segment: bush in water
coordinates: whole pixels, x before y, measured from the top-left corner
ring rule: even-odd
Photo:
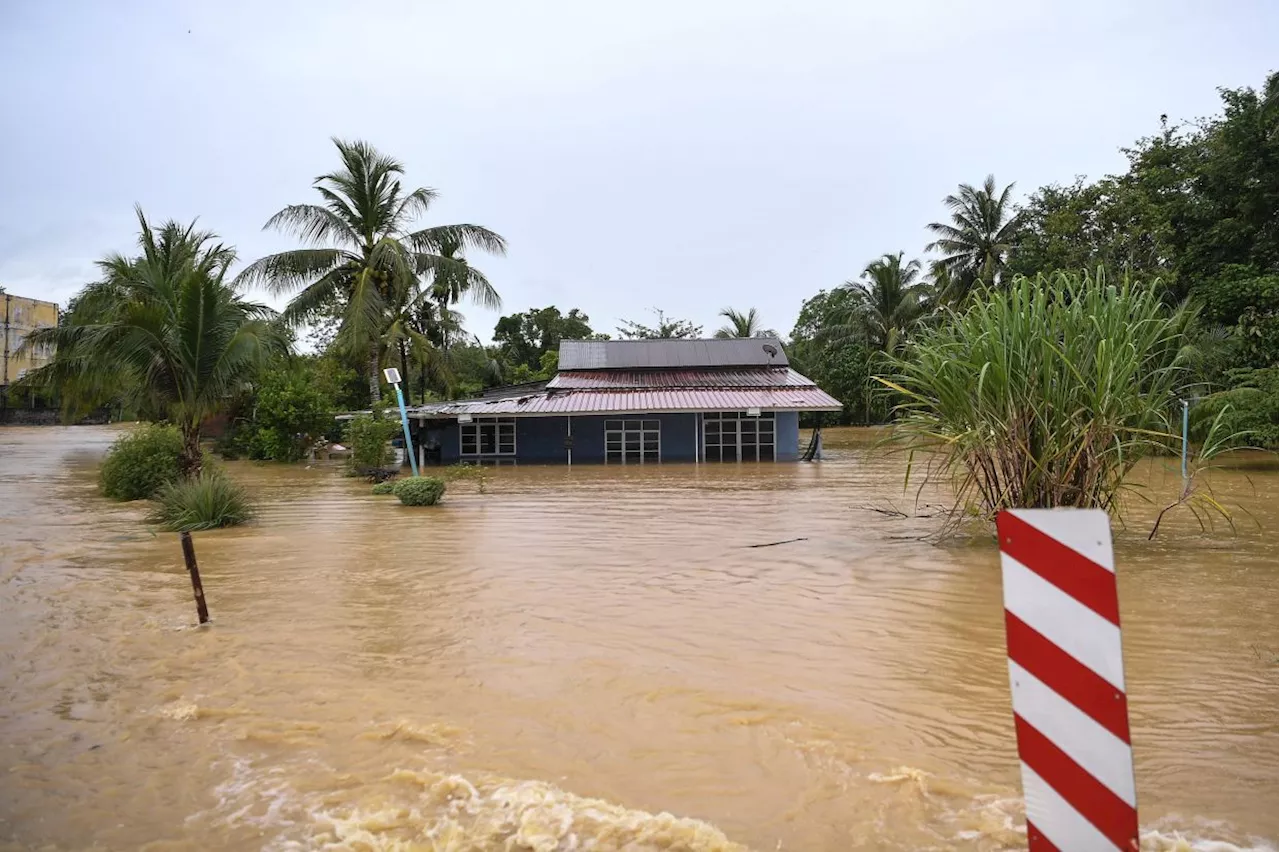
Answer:
[[[400,500],[402,504],[413,506],[428,506],[436,504],[440,500],[446,489],[446,484],[443,479],[434,477],[419,477],[407,477],[394,482],[393,492]]]
[[[107,453],[99,472],[100,486],[104,495],[113,499],[127,501],[150,498],[162,486],[179,478],[180,474],[179,460],[183,445],[180,431],[174,426],[150,424],[139,427],[117,439]]]
[[[348,422],[344,435],[344,442],[351,451],[350,464],[353,469],[357,470],[382,467],[388,464],[393,457],[388,441],[400,431],[400,424],[394,420],[384,417],[381,409],[375,408],[371,415],[358,415]]]
[[[476,482],[479,494],[485,493],[488,474],[484,466],[478,464],[462,462],[449,466],[440,468],[440,473],[447,481],[452,482],[460,480],[468,480]]]
[[[248,520],[253,515],[253,507],[245,491],[221,472],[207,470],[198,477],[190,480],[169,482],[160,488],[154,498],[159,503],[148,518],[171,531],[196,531],[238,525]]]
[[[371,493],[374,495],[390,495],[394,493],[394,488],[396,484],[396,480],[386,480],[372,485]]]

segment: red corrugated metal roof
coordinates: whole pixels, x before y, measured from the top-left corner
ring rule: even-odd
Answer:
[[[454,417],[460,414],[487,416],[732,411],[744,411],[751,408],[766,410],[841,410],[841,403],[815,386],[763,389],[682,389],[603,391],[599,390],[555,391],[527,396],[485,400],[464,400],[429,404],[412,409],[409,414],[414,417]]]
[[[665,388],[699,388],[704,389],[813,387],[814,383],[794,370],[785,367],[706,370],[670,369],[660,370],[620,370],[562,371],[547,385],[552,389],[600,389],[607,390]]]

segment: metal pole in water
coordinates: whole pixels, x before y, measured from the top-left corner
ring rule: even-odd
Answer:
[[[1182,440],[1181,471],[1185,490],[1188,479],[1188,468],[1187,464],[1188,450],[1189,403],[1187,400],[1182,400]]]
[[[410,430],[405,402],[400,382],[401,377],[398,370],[394,368],[388,368],[383,371],[385,379],[395,388],[405,442],[405,453],[409,459],[413,476],[419,476],[418,460],[413,452]]]
[[[199,573],[192,539],[189,532],[183,531],[180,536],[185,563],[190,575],[197,608],[199,623],[203,625],[209,621],[209,616]]]

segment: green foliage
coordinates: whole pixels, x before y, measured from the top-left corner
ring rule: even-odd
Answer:
[[[387,495],[393,494],[396,480],[384,480],[373,485],[371,489],[371,493],[376,496]]]
[[[391,447],[387,444],[401,429],[400,424],[394,420],[384,416],[382,409],[376,407],[371,414],[361,414],[348,421],[344,434],[344,443],[351,450],[350,465],[355,469],[376,468],[386,466],[393,457]]]
[[[296,293],[281,318],[292,327],[335,316],[340,318],[333,340],[335,349],[364,361],[371,399],[380,398],[378,368],[392,354],[407,356],[407,347],[416,348],[425,361],[435,346],[423,328],[464,295],[491,309],[501,302],[487,278],[464,259],[464,250],[471,249],[497,254],[505,254],[505,242],[498,234],[477,225],[463,224],[414,228],[415,219],[427,213],[438,194],[425,186],[406,191],[401,184],[404,165],[364,142],[335,140],[342,166],[314,181],[323,203],[290,205],[271,218],[266,226],[292,233],[309,247],[267,256],[247,266],[239,280],[264,283],[274,294]],[[419,310],[429,303],[434,307],[425,315]]]
[[[837,324],[827,329],[829,333],[843,333],[859,339],[872,349],[884,352],[898,351],[906,344],[907,334],[924,316],[928,307],[926,286],[918,282],[920,263],[914,260],[903,265],[903,252],[885,255],[869,264],[864,270],[861,280],[847,282],[845,286],[852,294],[845,313],[835,317]]]
[[[872,392],[870,377],[876,354],[861,336],[844,331],[857,312],[857,297],[852,288],[842,287],[829,291],[824,290],[804,303],[792,333],[788,353],[791,365],[842,402],[844,409],[837,422],[862,424],[880,421],[885,415]]]
[[[506,362],[513,368],[523,365],[534,371],[542,370],[542,360],[549,351],[558,350],[561,340],[575,340],[590,339],[593,335],[588,316],[577,308],[572,309],[564,316],[555,305],[541,309],[534,309],[500,318],[495,327],[493,338]]]
[[[489,475],[487,468],[482,465],[463,462],[441,468],[439,473],[448,482],[461,481],[471,481],[476,483],[478,492],[482,494],[485,493]]]
[[[333,403],[307,371],[283,365],[265,373],[258,387],[255,411],[255,431],[250,447],[250,458],[289,462],[304,458],[311,443],[327,431],[333,422]]]
[[[245,301],[224,278],[235,258],[234,249],[214,242],[215,235],[170,221],[154,229],[138,209],[140,255],[132,258],[113,253],[98,264],[103,279],[85,288],[77,297],[76,323],[35,331],[23,346],[52,346],[56,353],[50,365],[33,372],[33,382],[63,387],[65,397],[99,401],[113,394],[130,394],[141,410],[174,423],[182,432],[184,475],[193,476],[201,469],[200,424],[205,417],[221,411],[239,387],[270,355],[287,349],[288,343],[271,323],[274,313],[265,306]]]
[[[1175,274],[1167,261],[1161,235],[1167,230],[1158,208],[1144,201],[1126,178],[1108,177],[1089,185],[1080,177],[1070,186],[1052,185],[1042,188],[1032,195],[1023,209],[1018,244],[1009,262],[1010,273],[1033,276],[1044,270],[1061,269],[1092,269],[1100,265],[1146,277],[1162,276],[1167,286]]]
[[[1224,348],[1222,362],[1224,369],[1259,369],[1275,364],[1280,343],[1280,322],[1277,318],[1277,302],[1280,297],[1280,280],[1274,271],[1261,275],[1251,267],[1231,263],[1224,267],[1216,277],[1199,282],[1192,289],[1192,296],[1202,307],[1202,314],[1208,322],[1218,324],[1228,329],[1227,344]],[[1209,383],[1215,386],[1230,384],[1224,373],[1208,377]]]
[[[932,223],[927,226],[937,239],[926,248],[942,253],[942,258],[937,262],[946,272],[953,291],[945,296],[951,301],[959,301],[975,286],[980,284],[993,285],[1000,283],[1008,257],[1014,246],[1021,224],[1021,214],[1015,211],[1011,194],[1015,184],[1010,184],[999,190],[994,175],[988,175],[981,187],[961,184],[956,195],[948,195],[943,201],[950,212],[949,222]]]
[[[1094,276],[1060,273],[1035,279],[1017,278],[1007,290],[982,290],[965,312],[945,316],[940,324],[921,333],[908,357],[893,358],[893,373],[884,383],[903,397],[893,435],[913,450],[928,450],[925,477],[943,476],[955,485],[958,511],[974,511],[987,518],[1002,508],[1098,507],[1114,511],[1125,476],[1136,460],[1152,450],[1169,448],[1176,439],[1170,421],[1185,374],[1184,345],[1193,313],[1185,307],[1167,309],[1153,288],[1130,283],[1106,284],[1101,270]]]
[[[217,470],[205,470],[197,478],[166,483],[154,495],[157,505],[148,518],[171,531],[197,531],[239,525],[250,519],[254,513],[252,504],[243,488]]]
[[[660,309],[652,309],[657,318],[657,325],[650,327],[635,321],[625,320],[618,330],[623,338],[632,339],[685,339],[701,337],[703,329],[690,321],[670,318]]]
[[[419,477],[400,478],[394,482],[393,494],[398,497],[402,504],[410,506],[429,506],[434,505],[441,499],[446,489],[446,483],[444,479],[435,477]]]
[[[169,425],[147,424],[137,428],[117,439],[107,453],[99,471],[100,487],[104,496],[115,500],[128,501],[150,498],[164,485],[181,477],[182,436],[177,428]]]
[[[717,330],[714,337],[718,339],[751,338],[778,338],[777,332],[763,327],[757,309],[753,307],[744,312],[726,307],[719,312],[719,316],[727,321],[726,325]]]
[[[1191,408],[1189,419],[1191,441],[1199,443],[1206,441],[1211,427],[1217,419],[1221,418],[1220,430],[1233,437],[1234,442],[1241,445],[1271,450],[1277,450],[1277,425],[1280,420],[1280,394],[1277,368],[1229,370],[1227,378],[1232,387],[1228,390],[1210,395],[1200,400]]]

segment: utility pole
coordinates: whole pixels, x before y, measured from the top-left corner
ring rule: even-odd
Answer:
[[[419,470],[416,456],[413,449],[404,397],[401,386],[401,378],[398,368],[388,368],[384,370],[384,378],[394,387],[397,397],[405,443],[405,453],[409,459],[413,476],[419,476]]]

